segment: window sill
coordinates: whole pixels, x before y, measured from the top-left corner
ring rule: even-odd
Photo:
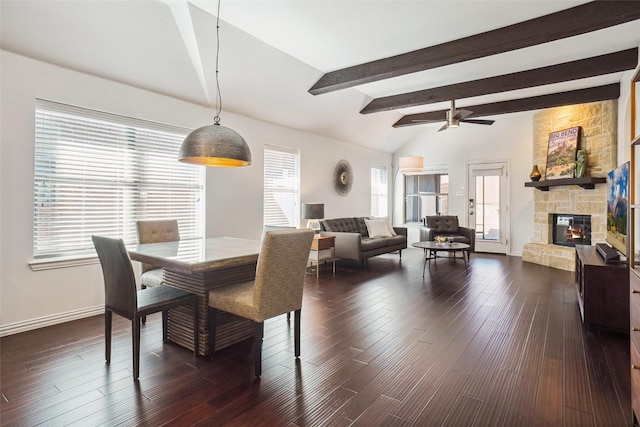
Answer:
[[[99,260],[97,256],[93,255],[94,256],[80,257],[57,258],[49,259],[40,259],[30,260],[28,263],[32,271],[39,271],[53,269],[73,267],[81,266],[85,265],[98,264]]]

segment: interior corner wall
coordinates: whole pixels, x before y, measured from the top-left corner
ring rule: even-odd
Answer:
[[[397,164],[398,158],[410,155],[419,155],[424,157],[424,167],[447,166],[449,175],[449,214],[458,216],[461,224],[467,225],[467,202],[468,198],[467,179],[467,163],[481,161],[510,161],[510,175],[508,179],[510,191],[509,221],[510,225],[510,255],[521,256],[523,247],[533,236],[533,189],[524,188],[524,183],[529,181],[529,174],[532,168],[532,123],[533,112],[523,112],[496,116],[493,126],[474,125],[462,123],[460,127],[439,132],[440,124],[424,125],[425,130],[394,154],[394,164]],[[395,184],[393,206],[394,218],[403,218],[402,181],[399,177]]]
[[[98,263],[76,267],[53,269],[33,272],[28,264],[33,255],[33,203],[35,99],[40,98],[192,129],[211,123],[211,109],[133,87],[55,66],[0,50],[0,112],[0,192],[1,196],[0,215],[0,336],[102,313],[104,302],[102,274]],[[235,169],[208,169],[206,181],[206,236],[226,236],[259,238],[262,230],[263,166],[263,144],[271,144],[300,149],[301,201],[324,202],[327,217],[370,214],[370,166],[381,165],[390,169],[391,154],[367,149],[355,145],[269,124],[223,111],[223,124],[238,131],[249,143],[254,163],[250,167]],[[339,159],[347,159],[353,166],[355,178],[353,188],[348,197],[340,197],[333,189],[333,170]]]

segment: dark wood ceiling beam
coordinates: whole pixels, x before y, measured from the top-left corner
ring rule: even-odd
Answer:
[[[478,105],[461,107],[466,110],[470,110],[474,113],[466,118],[471,118],[504,114],[570,105],[616,99],[620,97],[620,83],[606,85],[590,88],[557,93],[525,98]],[[399,127],[428,124],[428,123],[441,122],[446,120],[446,110],[437,111],[407,115],[405,115],[392,126]]]
[[[317,95],[376,81],[506,52],[590,32],[640,19],[640,1],[594,1],[561,11],[486,32],[410,52],[326,73],[308,90],[312,94]]]
[[[638,47],[627,50],[550,66],[466,82],[374,99],[361,110],[361,114],[366,114],[445,101],[457,100],[465,98],[503,92],[575,80],[635,69],[638,63]]]

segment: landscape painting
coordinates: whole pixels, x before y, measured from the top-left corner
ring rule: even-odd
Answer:
[[[576,157],[580,136],[580,128],[579,126],[550,133],[549,138],[546,169],[545,174],[545,179],[551,179],[570,178],[574,176],[574,169]]]
[[[606,240],[610,244],[624,255],[627,256],[628,215],[629,209],[629,176],[630,162],[626,162],[607,174],[607,231]]]

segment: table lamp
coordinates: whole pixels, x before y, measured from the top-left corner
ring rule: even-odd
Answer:
[[[320,225],[318,220],[324,218],[324,203],[303,203],[303,210],[302,215],[303,219],[308,219],[307,228],[313,229],[316,233],[320,233]]]

